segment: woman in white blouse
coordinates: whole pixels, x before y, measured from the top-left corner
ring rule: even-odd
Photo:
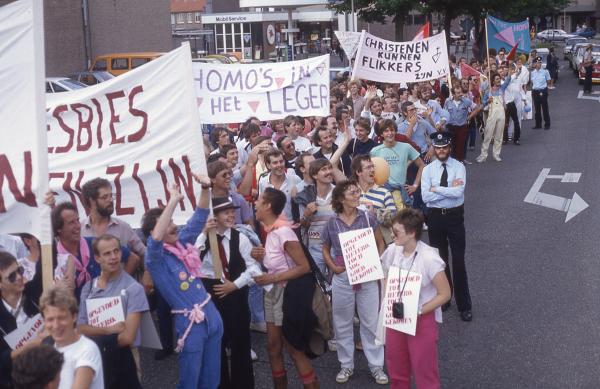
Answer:
[[[437,348],[438,331],[437,324],[442,322],[441,306],[451,299],[450,287],[444,272],[445,265],[438,253],[437,249],[431,247],[420,240],[424,220],[421,212],[414,209],[403,209],[394,217],[392,226],[395,244],[388,247],[381,258],[387,285],[389,269],[393,266],[421,275],[421,286],[418,304],[418,313],[415,336],[409,335],[402,332],[387,328],[385,335],[385,358],[392,389],[409,389],[411,374],[415,376],[416,385],[418,389],[440,389]]]

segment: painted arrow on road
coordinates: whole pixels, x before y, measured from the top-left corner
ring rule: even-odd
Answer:
[[[581,173],[566,173],[562,175],[549,175],[550,168],[543,168],[524,200],[525,202],[553,209],[567,213],[565,223],[590,206],[575,192],[571,199],[566,198],[546,193],[540,192],[541,187],[546,179],[559,179],[564,183],[577,183],[581,177]]]

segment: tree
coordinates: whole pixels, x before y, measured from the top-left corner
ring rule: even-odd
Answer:
[[[376,22],[384,24],[387,16],[392,17],[392,21],[395,26],[395,41],[404,41],[403,27],[411,10],[419,9],[422,3],[417,0],[354,0],[354,6],[358,16],[362,20],[368,23]],[[344,13],[351,12],[351,0],[342,0],[341,2],[333,3],[330,7],[340,13]]]

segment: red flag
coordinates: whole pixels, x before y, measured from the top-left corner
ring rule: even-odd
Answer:
[[[516,55],[516,51],[519,44],[520,43],[516,43],[512,48],[508,54],[507,56],[507,60],[512,61],[515,59]]]
[[[473,76],[477,77],[479,76],[483,76],[483,74],[472,67],[464,63],[460,63],[460,70],[462,79],[468,78],[469,76]]]
[[[429,37],[430,35],[430,24],[428,21],[417,33],[413,39],[413,41],[421,40]]]

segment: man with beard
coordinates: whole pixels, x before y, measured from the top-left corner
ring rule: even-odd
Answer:
[[[109,234],[117,238],[133,252],[137,254],[141,259],[144,256],[146,249],[140,238],[133,230],[129,224],[122,220],[112,216],[114,211],[113,194],[111,183],[107,180],[103,178],[96,178],[85,183],[82,188],[82,193],[86,205],[90,210],[89,216],[81,222],[81,235],[84,237],[98,237],[105,234]],[[140,264],[139,262],[131,263],[133,261],[128,261],[124,268],[128,273],[133,274],[137,269]]]
[[[417,114],[421,115],[426,120],[439,131],[443,130],[449,118],[449,112],[442,108],[442,107],[438,101],[431,99],[432,89],[429,83],[423,83],[419,88],[419,100],[413,104],[417,109]]]
[[[468,322],[472,320],[471,301],[468,284],[465,261],[464,193],[466,182],[466,171],[464,165],[450,156],[450,135],[446,133],[436,133],[431,135],[434,151],[437,159],[424,168],[421,181],[422,196],[429,210],[427,223],[429,228],[428,232],[430,245],[438,249],[440,256],[446,264],[446,275],[454,294],[456,303],[462,320]],[[452,254],[452,276],[451,276],[448,264],[448,244]],[[443,311],[449,307],[450,303],[446,303],[443,307]]]

